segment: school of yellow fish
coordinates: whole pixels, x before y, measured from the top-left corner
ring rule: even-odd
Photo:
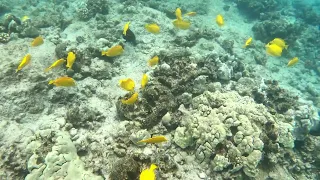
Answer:
[[[138,100],[139,92],[135,90],[135,82],[129,78],[119,80],[119,86],[124,90],[129,91],[129,97],[127,98],[121,99],[121,103],[128,105],[134,105]],[[282,38],[276,38],[265,45],[266,51],[268,55],[276,57],[280,57],[284,49],[287,50],[288,46]],[[176,19],[172,21],[173,26],[178,29],[185,30],[189,29],[191,25],[190,21],[182,18],[187,16],[190,17],[196,16],[197,12],[187,12],[182,17],[182,12],[180,8],[176,8],[175,13]],[[52,70],[61,66],[66,63],[66,68],[72,69],[74,63],[76,59],[76,54],[73,52],[68,52],[66,60],[62,58],[55,61],[47,68],[43,72],[48,72]],[[74,86],[77,84],[73,78],[65,76],[61,76],[53,80],[50,80],[48,84],[66,87]],[[150,168],[145,169],[141,172],[140,176],[140,180],[156,180],[155,169],[158,167],[154,164],[151,164]],[[101,53],[102,56],[114,57],[123,54],[124,50],[123,45],[116,45]],[[136,143],[160,143],[168,141],[165,136],[153,136],[150,138],[141,140]],[[145,24],[145,30],[150,33],[155,34],[159,34],[161,30],[160,26],[156,23],[152,23],[150,24]],[[31,55],[27,53],[22,59],[16,70],[16,74],[20,71],[30,63],[31,59]],[[31,43],[31,47],[36,47],[42,45],[44,41],[43,37],[39,36],[34,39]],[[152,57],[147,61],[147,65],[152,67],[156,66],[159,62],[159,58],[157,55]],[[140,89],[143,90],[147,85],[149,78],[147,74],[143,74],[140,84]],[[218,14],[215,19],[217,25],[221,27],[225,25],[224,18],[221,14]],[[247,48],[252,45],[253,38],[249,37],[244,43],[243,48]],[[287,66],[290,67],[294,65],[299,61],[298,57],[294,57],[288,62]],[[122,34],[126,36],[129,29],[130,22],[127,22],[124,26]],[[31,19],[27,16],[24,16],[22,19],[22,23]]]

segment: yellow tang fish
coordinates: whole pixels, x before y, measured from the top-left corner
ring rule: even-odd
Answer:
[[[196,14],[196,12],[189,12],[184,15],[188,16],[195,16]]]
[[[151,164],[150,168],[146,169],[144,169],[141,173],[139,177],[139,180],[156,180],[156,176],[154,170],[158,167],[154,164]]]
[[[135,84],[133,80],[129,78],[125,79],[119,80],[119,83],[120,87],[124,89],[125,90],[129,91],[133,91],[135,86]]]
[[[148,65],[152,67],[158,64],[159,60],[159,57],[158,56],[154,56],[152,59],[148,60]]]
[[[61,86],[68,87],[75,86],[75,81],[74,79],[70,77],[64,76],[65,77],[60,77],[54,80],[50,80],[48,84],[52,84],[56,86]]]
[[[21,19],[22,22],[25,22],[31,20],[28,16],[23,16]]]
[[[75,53],[71,52],[69,52],[67,58],[67,63],[66,67],[69,69],[72,69],[72,67],[75,61],[76,57]]]
[[[43,38],[40,36],[36,37],[31,43],[31,46],[34,47],[39,46],[44,43]]]
[[[153,137],[136,142],[139,143],[157,143],[166,142],[167,140],[165,136],[153,136]]]
[[[276,38],[269,43],[271,44],[275,44],[282,48],[283,50],[283,48],[286,49],[288,48],[288,44],[287,46],[285,42],[283,39],[279,38]]]
[[[102,51],[102,55],[109,56],[107,57],[112,57],[117,56],[122,54],[124,50],[122,46],[121,45],[117,45],[112,47],[106,51]]]
[[[180,29],[185,30],[189,29],[191,24],[190,21],[178,20],[177,19],[172,22],[175,27]]]
[[[123,104],[130,105],[134,104],[136,102],[138,98],[138,93],[137,92],[135,93],[130,97],[127,99],[122,99],[121,101]]]
[[[175,13],[177,20],[182,20],[182,13],[180,8],[177,8],[175,12]]]
[[[123,35],[127,36],[126,35],[127,31],[129,28],[130,22],[127,22],[124,27],[123,31]]]
[[[282,55],[282,51],[283,49],[279,46],[275,44],[267,44],[266,47],[266,53],[269,55],[278,57]]]
[[[58,59],[60,60],[57,60],[49,67],[44,70],[46,72],[50,71],[50,70],[59,66],[63,64],[66,60],[62,59]]]
[[[220,14],[218,14],[216,18],[216,23],[219,25],[217,26],[221,26],[220,27],[224,25],[224,19],[222,15]]]
[[[242,47],[245,48],[251,44],[252,42],[252,37],[250,37],[250,38],[246,40],[245,45]]]
[[[159,34],[160,32],[160,27],[155,23],[151,24],[147,24],[145,25],[145,29],[149,32],[155,34]]]
[[[147,74],[143,74],[143,76],[141,82],[141,87],[143,90],[146,86],[148,82],[148,78]]]
[[[295,57],[289,61],[287,66],[290,67],[294,65],[299,61],[298,57]]]
[[[30,63],[31,57],[31,56],[32,55],[29,54],[25,55],[21,61],[21,62],[16,70],[16,73],[22,69],[23,68]]]

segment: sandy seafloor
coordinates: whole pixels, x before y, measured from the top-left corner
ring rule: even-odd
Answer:
[[[114,162],[124,157],[115,153],[115,139],[122,138],[123,122],[118,120],[116,104],[119,97],[123,97],[127,92],[121,89],[118,84],[119,79],[131,77],[136,83],[136,90],[140,87],[139,83],[143,73],[147,73],[150,78],[150,84],[153,80],[152,73],[154,68],[147,67],[147,60],[161,52],[170,54],[185,50],[191,52],[190,59],[195,60],[203,58],[211,53],[226,54],[223,45],[223,40],[234,40],[233,53],[237,57],[241,57],[242,63],[256,75],[256,80],[267,79],[278,81],[280,87],[288,90],[290,94],[299,96],[299,102],[314,110],[312,119],[318,119],[317,108],[312,96],[308,93],[310,89],[316,94],[320,93],[320,78],[314,71],[306,69],[303,63],[305,59],[301,58],[299,63],[289,69],[286,65],[288,60],[297,53],[289,48],[287,54],[281,57],[270,57],[265,54],[265,43],[254,39],[252,46],[246,49],[242,48],[246,39],[253,36],[252,27],[256,20],[252,19],[248,20],[237,8],[234,3],[221,0],[207,1],[198,4],[191,1],[165,3],[164,9],[168,9],[174,12],[175,8],[182,5],[183,13],[194,11],[200,12],[194,17],[187,17],[192,23],[190,30],[179,30],[173,27],[172,20],[163,12],[144,6],[138,1],[123,4],[114,0],[108,0],[109,11],[104,21],[98,23],[95,18],[84,21],[79,20],[77,16],[77,10],[85,2],[79,1],[67,1],[69,7],[61,11],[64,18],[72,19],[72,23],[62,30],[57,27],[41,28],[40,35],[44,37],[44,44],[37,47],[30,47],[31,38],[13,38],[7,43],[0,44],[0,152],[2,159],[0,165],[0,179],[24,179],[27,174],[29,179],[79,179],[110,178],[110,172]],[[137,36],[137,46],[125,42],[125,52],[120,56],[110,59],[102,57],[86,58],[92,65],[83,65],[80,71],[94,72],[103,78],[97,79],[93,76],[83,77],[81,73],[74,73],[77,85],[69,88],[47,86],[48,81],[66,74],[66,70],[61,67],[46,73],[42,71],[57,59],[55,51],[57,43],[67,42],[67,50],[85,51],[89,46],[102,51],[124,41],[121,36],[123,26],[127,21],[131,21],[130,28]],[[57,152],[70,155],[72,160],[78,158],[74,148],[79,152],[84,151],[86,155],[81,155],[82,165],[78,165],[79,171],[68,170],[64,173],[58,173],[61,169],[70,167],[61,166],[54,172],[42,169],[45,165],[49,169],[47,154],[60,148],[42,144],[45,138],[52,139],[49,143],[57,145],[56,135],[52,135],[52,132],[64,134],[59,137],[71,139],[70,147]],[[185,160],[177,170],[166,173],[158,169],[158,179],[227,179],[226,171],[211,173],[210,167],[191,161]],[[178,37],[185,38],[190,32],[202,29],[212,29],[222,36],[209,40],[202,38],[192,47],[178,47],[171,42]],[[66,120],[66,113],[72,106],[85,107],[97,113],[102,119],[89,122],[78,122],[76,126]],[[280,164],[277,170],[270,171],[278,175],[271,175],[266,171],[261,170],[255,179],[276,178],[290,179],[297,178],[306,179],[319,177],[319,169],[307,174],[303,171],[294,175]],[[38,6],[28,6],[24,9],[19,8],[19,4],[10,12],[18,17],[28,15],[34,21],[39,20],[35,16],[41,7],[50,7],[52,2],[40,1]],[[157,156],[157,151],[153,145],[137,146],[131,143],[131,147],[125,147],[127,155],[136,150],[150,156]],[[32,55],[31,63],[17,74],[15,70],[23,56],[28,53]],[[161,33],[156,35],[149,33],[144,29],[144,24],[154,22],[159,24],[161,28]],[[257,65],[252,54],[253,51],[267,57],[267,62],[265,66]],[[216,15],[221,13],[225,17],[225,24],[222,28],[218,27],[214,20]],[[180,154],[189,154],[192,158],[192,149],[183,150],[169,142],[173,149]],[[31,159],[33,153],[43,156],[41,163],[32,164]],[[222,86],[226,92],[231,91],[232,87],[227,83]],[[166,134],[168,138],[172,142],[174,132]],[[80,43],[75,39],[79,36],[84,37],[84,41]],[[152,163],[141,163],[141,170]],[[227,4],[231,6],[227,13],[223,8]],[[150,129],[150,133],[162,132],[155,129]],[[287,21],[293,21],[294,17],[287,16]],[[311,137],[316,141],[320,142],[318,137]],[[310,169],[320,167],[313,164]],[[96,34],[103,32],[100,39]],[[36,169],[41,169],[41,176]],[[66,158],[64,163],[71,162]],[[242,175],[242,179],[250,178]],[[317,27],[310,26],[311,30]],[[290,124],[294,127],[294,122]]]

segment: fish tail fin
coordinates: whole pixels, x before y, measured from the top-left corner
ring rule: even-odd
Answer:
[[[50,80],[48,84],[49,84],[49,85],[54,83],[54,80]]]
[[[285,46],[286,51],[289,45],[285,45]]]
[[[246,48],[247,46],[248,45],[243,45],[242,49],[243,48]]]
[[[141,140],[136,143],[144,143],[146,141],[143,140]]]
[[[19,70],[20,69],[16,69],[16,74]]]
[[[157,168],[158,168],[155,164],[151,164],[150,169],[152,171],[153,171]]]

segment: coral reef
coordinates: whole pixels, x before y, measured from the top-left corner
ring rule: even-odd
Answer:
[[[282,19],[278,19],[280,20],[266,20],[261,22],[257,22],[252,28],[252,30],[254,33],[254,35],[257,40],[261,40],[262,42],[266,43],[277,37],[277,38],[281,38],[285,40],[289,45],[293,44],[299,36],[303,30],[303,26],[300,24],[296,23],[292,24]]]
[[[254,88],[252,92],[253,97],[257,103],[261,103],[265,105],[267,107],[272,109],[277,112],[282,114],[286,112],[290,109],[292,109],[296,108],[298,104],[297,99],[298,101],[298,96],[294,96],[290,94],[287,90],[280,88],[277,81],[266,80],[264,83],[267,86],[262,89],[260,89]]]
[[[159,82],[147,86],[143,91],[142,96],[139,101],[135,106],[121,104],[120,98],[117,105],[118,114],[126,119],[135,120],[141,123],[143,128],[151,128],[160,121],[163,116],[168,112],[175,111],[179,106],[179,101],[181,102],[185,93],[200,94],[207,90],[209,90],[215,81],[219,80],[228,81],[235,78],[235,74],[239,73],[241,74],[244,69],[243,64],[235,60],[228,56],[219,57],[215,54],[209,55],[207,59],[198,62],[194,62],[185,57],[188,52],[177,50],[170,55],[168,54],[161,54],[159,59],[162,59],[163,64],[154,70],[153,74],[154,82]]]
[[[227,170],[231,172],[236,172],[243,168],[244,173],[250,177],[255,177],[258,172],[257,166],[261,159],[264,153],[263,149],[269,146],[268,144],[265,145],[266,140],[260,138],[266,134],[264,127],[266,123],[272,123],[277,128],[268,134],[282,134],[272,139],[277,144],[287,148],[293,148],[294,144],[294,139],[291,133],[290,124],[283,122],[283,118],[278,117],[271,115],[263,105],[256,104],[252,99],[240,96],[234,92],[223,93],[217,92],[213,93],[206,91],[201,95],[194,98],[192,102],[193,110],[188,110],[182,107],[178,108],[185,115],[181,116],[179,129],[183,130],[183,133],[174,134],[177,136],[181,135],[177,144],[180,148],[187,147],[195,147],[195,153],[196,159],[200,162],[206,161],[208,164],[212,158],[213,160],[211,167],[213,171],[218,171]]]
[[[108,14],[108,4],[109,4],[107,0],[87,0],[83,7],[79,8],[78,11],[78,17],[82,20],[87,20],[93,17],[97,14]]]
[[[265,13],[272,11],[276,11],[279,8],[276,0],[258,0],[254,1],[250,0],[236,0],[237,7],[245,13],[249,15],[254,18],[259,17],[260,14]]]
[[[34,153],[29,159],[27,165],[28,171],[31,173],[26,176],[25,180],[40,179],[59,178],[63,177],[65,179],[81,179],[86,178],[84,179],[102,180],[103,178],[99,176],[95,175],[88,171],[84,169],[84,165],[82,161],[78,157],[76,149],[70,138],[68,134],[64,132],[54,132],[52,151],[47,153],[46,157],[42,157]]]

